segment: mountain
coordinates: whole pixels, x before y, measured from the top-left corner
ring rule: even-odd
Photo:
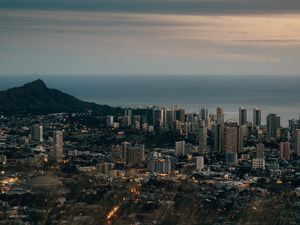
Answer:
[[[32,82],[24,84],[22,87],[17,87],[9,89],[5,91],[0,91],[0,112],[8,114],[12,114],[18,112],[38,114],[41,113],[48,113],[71,112],[80,112],[88,110],[96,111],[103,115],[120,113],[120,108],[111,107],[107,105],[100,105],[93,103],[85,102],[78,99],[70,95],[55,89],[49,89],[46,85],[42,80],[39,79]]]

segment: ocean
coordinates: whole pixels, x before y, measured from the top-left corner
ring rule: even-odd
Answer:
[[[21,76],[0,76],[0,90],[4,90],[8,88],[18,86],[35,79],[40,78],[46,83],[49,88],[55,88],[68,93],[80,99],[101,104],[106,104],[114,106],[126,106],[135,107],[149,105],[155,105],[169,107],[176,105],[184,108],[189,112],[197,112],[200,107],[208,107],[209,112],[215,112],[215,108],[219,106],[224,108],[226,120],[238,120],[238,107],[244,107],[248,109],[248,120],[252,122],[252,108],[259,107],[262,111],[262,121],[265,122],[266,115],[270,113],[276,113],[281,117],[282,125],[288,125],[288,120],[294,118],[298,119],[300,115],[300,76],[264,76],[212,75],[208,76],[182,75],[151,75],[85,75],[23,75]]]

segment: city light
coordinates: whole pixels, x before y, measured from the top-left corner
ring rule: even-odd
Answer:
[[[114,217],[116,217],[116,214],[120,207],[120,205],[116,205],[118,206],[115,206],[111,209],[107,215],[107,223],[110,224],[110,220]]]

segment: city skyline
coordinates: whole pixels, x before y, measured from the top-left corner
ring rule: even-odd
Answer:
[[[201,106],[196,113],[191,113],[180,107],[167,108],[150,106],[142,108],[116,107],[108,105],[99,105],[83,101],[58,89],[51,89],[41,80],[36,80],[0,93],[0,167],[1,199],[0,216],[1,224],[24,223],[38,224],[42,222],[46,224],[59,224],[63,223],[80,224],[172,224],[176,225],[197,224],[251,224],[270,225],[282,220],[286,224],[299,224],[300,218],[299,210],[300,138],[300,118],[290,120],[288,126],[282,126],[281,117],[274,113],[268,114],[266,127],[261,120],[263,110],[255,108],[251,111],[246,107],[235,107],[239,121],[227,121],[224,108],[216,107],[211,115],[209,108]],[[251,123],[252,116],[255,123]]]
[[[37,224],[54,225],[59,224],[112,225],[125,224],[140,225],[219,225],[223,224],[280,225],[300,224],[300,0],[42,0],[0,0],[0,218],[1,224]]]
[[[266,119],[269,114],[277,113],[281,118],[281,125],[288,126],[290,120],[299,118],[297,107],[291,107],[290,104],[298,105],[296,101],[289,101],[281,99],[284,92],[273,91],[276,86],[271,85],[269,90],[265,90],[265,84],[261,83],[261,87],[256,90],[249,86],[253,91],[243,94],[243,97],[248,96],[249,100],[240,100],[232,98],[231,89],[234,85],[234,83],[225,88],[219,94],[211,92],[217,88],[215,83],[207,84],[204,90],[196,90],[198,85],[192,87],[196,92],[190,90],[191,87],[180,82],[173,87],[173,83],[169,84],[171,89],[162,88],[165,83],[161,83],[159,87],[154,88],[150,93],[148,89],[150,86],[143,86],[138,87],[138,83],[132,83],[134,76],[128,77],[119,86],[116,82],[121,76],[113,78],[109,83],[104,83],[99,88],[97,80],[91,80],[95,85],[86,87],[82,81],[79,84],[73,83],[75,76],[70,80],[65,78],[65,82],[59,82],[54,79],[55,83],[54,89],[62,84],[64,92],[67,85],[71,87],[71,91],[66,92],[72,95],[74,90],[80,90],[80,94],[73,95],[82,100],[102,105],[105,104],[114,107],[128,108],[134,109],[152,107],[165,108],[167,114],[171,112],[174,107],[184,110],[176,115],[182,122],[184,112],[192,114],[195,113],[200,113],[202,119],[214,113],[216,108],[222,108],[225,120],[231,122],[238,122],[242,124],[255,121],[255,125],[259,126],[266,123]],[[269,101],[256,104],[251,101],[253,97],[251,95],[261,92],[261,91],[273,98],[277,93],[277,105],[271,106]],[[82,94],[85,93],[89,97],[95,97],[99,94],[98,91],[102,87],[108,87],[109,93],[109,97],[106,101],[90,98],[83,97]],[[1,84],[5,86],[12,82],[22,82],[22,79],[27,79],[26,77],[21,79],[21,75],[14,78],[16,79],[7,79]],[[47,88],[47,86],[42,80],[39,79],[22,85],[26,86],[31,85],[35,88],[35,84],[40,84]],[[244,86],[238,87],[245,81],[251,81],[243,78],[235,84],[238,93],[238,88],[244,91]],[[286,97],[290,98],[291,86],[287,86],[288,89],[284,90]],[[189,91],[185,94],[183,93],[176,93],[177,88]],[[156,102],[151,102],[146,98],[154,99],[159,96],[160,101]],[[143,99],[139,103],[132,101],[137,97]],[[15,89],[11,86],[7,90],[0,92],[5,95],[5,92]],[[173,100],[168,99],[166,95],[172,95],[175,94]],[[230,94],[222,100],[217,96],[226,95]],[[237,102],[228,104],[228,99]],[[131,84],[126,88],[125,81]],[[152,96],[153,93],[158,91],[158,95]],[[97,91],[95,96],[91,95],[95,91]],[[124,92],[134,89],[126,94]],[[118,99],[125,96],[124,100]],[[101,78],[99,81],[106,81]],[[296,80],[290,83],[293,84],[296,82]],[[215,79],[209,80],[210,83]],[[150,78],[146,76],[145,80]],[[233,79],[234,76],[228,78]],[[268,93],[270,89],[272,93]],[[115,100],[118,100],[117,105]],[[268,79],[264,81],[269,82]],[[93,91],[90,93],[87,91]]]

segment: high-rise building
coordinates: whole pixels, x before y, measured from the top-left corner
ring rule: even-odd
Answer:
[[[172,129],[173,123],[175,120],[174,110],[172,109],[166,109],[166,123],[170,129],[171,127]]]
[[[247,109],[243,108],[239,108],[239,125],[243,125],[247,124]]]
[[[126,161],[127,163],[127,153],[131,147],[131,143],[127,142],[123,142],[121,143],[121,147],[120,158],[121,162],[125,163]]]
[[[102,162],[104,163],[100,163],[96,165],[96,172],[103,174],[106,174],[106,176],[109,172],[110,171],[114,169],[114,163],[112,163]]]
[[[149,159],[148,167],[151,172],[156,173],[167,174],[171,172],[171,161],[167,159],[151,159],[150,161]]]
[[[200,126],[199,131],[199,146],[201,151],[206,151],[207,149],[207,127],[205,126]]]
[[[216,114],[217,118],[217,124],[222,124],[223,123],[224,125],[224,112],[223,108],[219,107],[218,107],[216,111],[217,111],[217,116]]]
[[[32,126],[31,131],[31,139],[34,141],[43,142],[43,126],[36,124]]]
[[[194,158],[195,162],[195,166],[197,170],[200,170],[204,168],[204,157],[202,156],[197,156],[195,157]]]
[[[173,122],[173,127],[172,125],[173,130],[175,130],[179,132],[180,134],[181,132],[182,125],[181,122],[178,120],[177,120]]]
[[[276,131],[276,138],[279,138],[285,135],[286,133],[286,129],[282,128],[277,128]]]
[[[286,141],[288,142],[281,142],[280,145],[280,158],[283,160],[290,160],[290,142]]]
[[[120,145],[112,145],[111,150],[111,154],[113,162],[118,163],[116,162],[120,162],[121,158],[121,149]]]
[[[225,155],[225,159],[226,163],[231,164],[236,164],[238,163],[237,154],[236,152],[226,152]]]
[[[161,119],[161,111],[162,113],[161,109],[156,108],[154,111],[154,125],[155,129],[157,129],[161,128],[161,127],[163,123],[163,121]]]
[[[200,108],[200,115],[199,115],[201,120],[205,121],[206,120],[208,119],[208,110],[205,106],[204,108]]]
[[[215,124],[212,126],[214,141],[214,148],[213,148],[215,153],[219,153],[223,152],[224,149],[222,147],[222,138],[221,140],[222,134],[222,129],[221,125],[217,124]]]
[[[240,125],[238,128],[238,152],[242,152],[244,145],[245,140],[247,140],[248,134],[248,126],[246,125]]]
[[[173,109],[175,110],[175,120],[180,121],[181,124],[184,124],[185,120],[185,110],[183,109],[177,108]]]
[[[124,116],[122,117],[121,118],[121,126],[124,127],[130,127],[132,122],[131,119],[131,117],[129,116]]]
[[[295,152],[299,158],[300,156],[300,129],[295,129],[295,135],[294,133],[295,142],[294,140],[295,146]]]
[[[264,144],[263,143],[259,143],[257,144],[256,145],[256,158],[260,159],[264,159]]]
[[[137,115],[133,117],[133,121],[134,129],[140,130],[141,126],[141,119],[139,115]]]
[[[57,162],[61,162],[63,159],[63,131],[58,131],[58,130],[53,132],[53,157]]]
[[[146,121],[148,124],[149,125],[153,126],[154,124],[155,115],[154,114],[154,108],[152,107],[147,107],[146,114]]]
[[[132,122],[132,110],[127,108],[125,110],[124,121],[125,119],[124,126],[131,126]]]
[[[253,127],[260,127],[261,125],[261,109],[257,108],[254,108],[253,111]]]
[[[208,119],[207,118],[206,122],[207,120],[206,125],[208,128],[209,129],[210,129],[211,131],[212,127],[214,121],[213,116],[212,114],[209,114]]]
[[[132,116],[132,109],[126,108],[125,111],[125,116],[133,117]]]
[[[140,122],[141,124],[147,122],[147,109],[145,108],[138,108],[134,110],[134,115],[139,115],[140,117]]]
[[[145,152],[144,145],[142,144],[137,144],[133,147],[131,147],[127,149],[127,155],[126,160],[128,164],[137,164],[143,162],[145,159]]]
[[[224,112],[223,108],[219,107],[217,109],[217,114],[216,123],[214,126],[213,124],[214,142],[214,152],[221,153],[224,151]]]
[[[252,168],[255,169],[260,169],[264,170],[265,168],[265,160],[263,159],[256,158],[252,160]]]
[[[267,137],[268,139],[275,138],[276,138],[277,129],[280,128],[280,117],[275,114],[269,114],[267,117]]]
[[[238,149],[238,127],[234,126],[227,126],[229,127],[225,127],[225,152],[233,152],[237,153]]]
[[[110,115],[109,114],[106,118],[106,123],[107,127],[113,127],[114,121],[114,117]]]
[[[162,124],[166,124],[166,109],[165,108],[161,108],[160,111],[161,111],[160,114],[160,120]]]
[[[176,142],[175,143],[175,154],[176,156],[180,155],[184,155],[186,154],[185,151],[185,141],[178,141]]]

